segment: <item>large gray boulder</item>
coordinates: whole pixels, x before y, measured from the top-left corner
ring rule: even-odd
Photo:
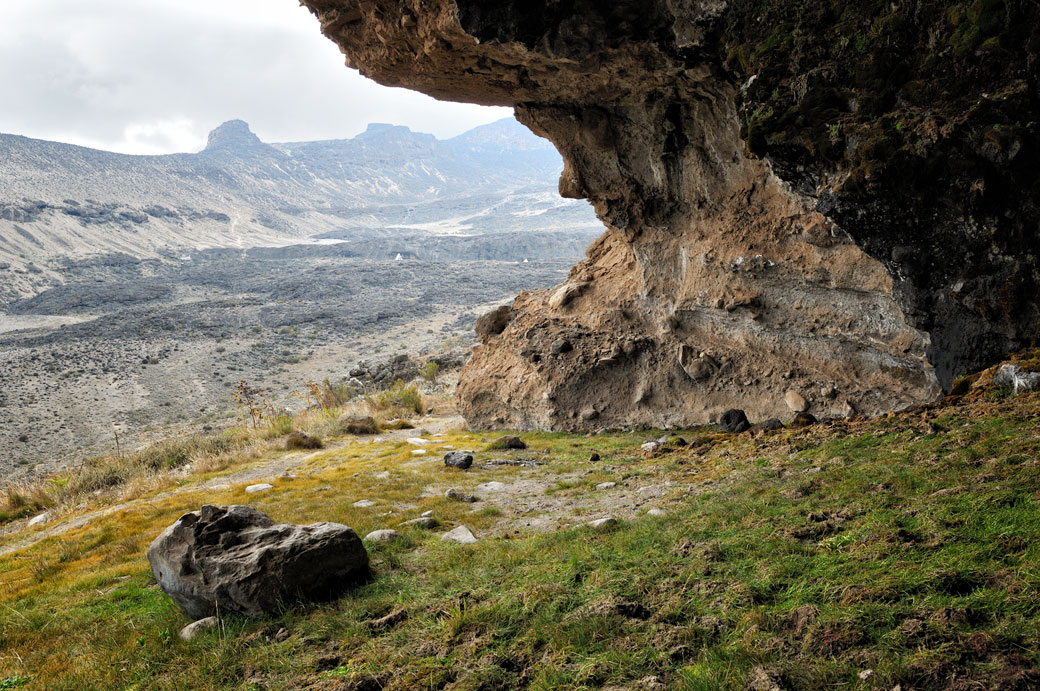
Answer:
[[[235,505],[224,507],[204,505],[200,510],[183,515],[155,539],[148,550],[148,559],[159,586],[193,619],[232,613],[254,618],[278,612],[284,603],[299,600],[322,601],[338,596],[348,587],[366,579],[369,574],[368,555],[360,539],[350,527],[336,523],[324,522],[307,525],[276,523],[267,515],[249,506]]]

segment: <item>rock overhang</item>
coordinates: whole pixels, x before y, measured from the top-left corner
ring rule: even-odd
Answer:
[[[1027,127],[1000,128],[975,142],[970,130],[982,110],[993,121],[1036,112],[1036,32],[1022,34],[1025,16],[960,15],[946,3],[919,3],[913,18],[884,2],[841,11],[810,0],[769,4],[712,0],[592,3],[360,0],[306,0],[351,64],[381,83],[420,90],[439,98],[514,107],[519,120],[555,144],[566,162],[559,188],[564,196],[589,198],[607,229],[567,282],[582,288],[562,304],[551,292],[520,295],[501,331],[485,334],[460,386],[460,406],[476,425],[570,428],[703,422],[734,406],[762,417],[785,413],[784,394],[799,390],[817,414],[875,413],[933,399],[958,371],[981,363],[1038,335],[1036,224],[1027,217],[1037,198],[1036,133]],[[950,49],[948,68],[965,74],[931,97],[939,125],[921,116],[921,104],[900,102],[917,92],[881,87],[879,100],[868,92],[893,66],[883,50],[902,56],[906,74],[890,77],[893,84],[914,84],[941,67],[918,53],[926,39],[954,41],[944,27],[956,16],[959,22],[982,22],[1007,55],[972,72],[969,57]],[[972,203],[952,198],[951,190],[971,189],[973,175],[1021,192],[1025,209],[1007,205],[1007,189],[982,194]],[[864,28],[878,43],[872,51],[850,32],[856,66],[839,63],[844,33]],[[888,132],[877,135],[876,119],[897,118]],[[573,345],[566,353],[552,352],[562,338]]]

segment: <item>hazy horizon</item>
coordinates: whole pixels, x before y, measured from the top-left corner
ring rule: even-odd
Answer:
[[[5,95],[5,107],[0,114],[0,132],[130,154],[188,153],[203,149],[209,132],[223,122],[241,118],[264,142],[292,142],[350,138],[365,130],[369,123],[394,123],[444,139],[511,115],[510,109],[438,101],[416,92],[381,86],[346,67],[337,47],[321,35],[316,18],[292,0],[154,0],[146,5],[128,0],[99,0],[87,6],[70,0],[39,0],[33,3],[0,5],[0,58],[0,87]]]

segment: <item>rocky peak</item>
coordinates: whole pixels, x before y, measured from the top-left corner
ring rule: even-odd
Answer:
[[[238,119],[234,119],[223,123],[209,133],[205,151],[226,150],[245,150],[265,145],[253,131],[245,121]]]

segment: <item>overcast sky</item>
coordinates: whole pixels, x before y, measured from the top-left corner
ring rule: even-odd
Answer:
[[[389,122],[446,137],[512,114],[509,109],[439,102],[418,93],[383,87],[346,68],[338,48],[320,34],[317,20],[294,0],[0,0],[0,132],[61,141],[128,153],[160,153],[196,151],[204,146],[207,132],[228,119],[243,118],[264,141],[295,141],[352,137],[370,122]]]

